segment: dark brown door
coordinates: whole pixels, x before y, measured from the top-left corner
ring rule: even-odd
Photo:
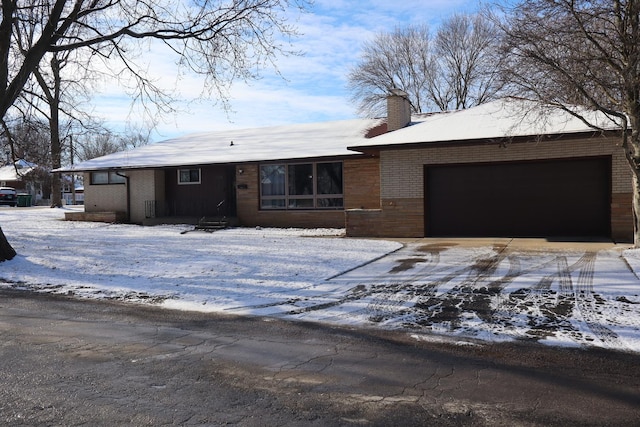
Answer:
[[[207,166],[198,166],[179,168],[183,170],[194,171],[195,183],[182,184],[178,183],[178,169],[166,169],[165,174],[165,187],[167,204],[166,215],[171,216],[199,217],[206,216],[235,216],[235,166],[225,165],[211,165]]]
[[[468,236],[472,237],[489,236],[537,237],[568,236],[610,236],[610,158],[605,157],[564,160],[483,164],[469,164],[438,166],[425,166],[425,223],[428,236]]]

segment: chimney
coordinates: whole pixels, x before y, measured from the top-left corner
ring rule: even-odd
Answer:
[[[411,120],[411,105],[407,93],[399,89],[395,88],[390,90],[390,94],[387,98],[387,131],[390,132],[400,129],[408,125]]]

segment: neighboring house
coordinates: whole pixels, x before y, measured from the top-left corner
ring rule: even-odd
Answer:
[[[632,239],[631,178],[615,123],[590,111],[607,132],[595,132],[570,114],[556,110],[544,111],[527,102],[513,99],[500,100],[466,110],[410,117],[408,101],[400,95],[390,96],[388,120],[353,120],[189,135],[121,153],[117,153],[75,165],[73,170],[85,172],[85,214],[115,212],[130,222],[149,223],[154,219],[223,216],[237,218],[237,224],[248,226],[311,227],[345,227],[349,236],[411,237],[434,236],[537,236],[552,237],[599,236],[622,240]]]
[[[82,205],[84,202],[84,187],[81,181],[72,182],[71,178],[67,176],[63,181],[62,192],[62,198],[66,205]]]
[[[23,160],[17,160],[14,164],[10,164],[0,167],[0,186],[6,186],[15,188],[19,194],[30,194],[32,197],[32,203],[39,201],[43,195],[43,170],[34,164]]]
[[[62,193],[61,195],[65,205],[82,205],[84,202],[84,195],[83,174],[73,173],[71,174],[63,174],[61,178],[61,189]]]

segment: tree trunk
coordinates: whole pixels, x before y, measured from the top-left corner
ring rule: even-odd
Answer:
[[[0,229],[0,261],[10,260],[14,258],[16,254],[16,252],[12,247],[6,238],[1,228]]]
[[[53,208],[57,208],[62,207],[62,185],[60,173],[56,173],[51,175],[51,202],[50,206]]]
[[[52,60],[52,67],[54,71],[54,78],[56,79],[55,90],[55,94],[49,98],[50,112],[50,120],[49,120],[51,136],[51,161],[53,169],[61,168],[62,146],[60,138],[59,121],[59,94],[60,82],[59,67],[55,66]],[[51,201],[51,208],[62,207],[62,182],[60,173],[53,173],[51,179],[52,186]]]
[[[633,210],[634,230],[634,247],[640,247],[640,222],[639,224],[640,216],[640,177],[637,171],[633,175],[633,185],[632,206]]]
[[[632,194],[633,232],[633,240],[635,249],[640,247],[640,127],[640,111],[636,107],[638,102],[632,101],[628,106],[628,111],[634,113],[627,116],[624,120],[622,139],[622,146],[625,152],[626,158],[632,173]],[[630,129],[630,133],[626,130]]]

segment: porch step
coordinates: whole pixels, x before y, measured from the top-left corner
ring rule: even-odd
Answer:
[[[195,226],[195,230],[199,230],[204,231],[211,232],[227,228],[229,226],[228,222],[226,218],[208,218],[203,217],[199,221],[197,225]]]

